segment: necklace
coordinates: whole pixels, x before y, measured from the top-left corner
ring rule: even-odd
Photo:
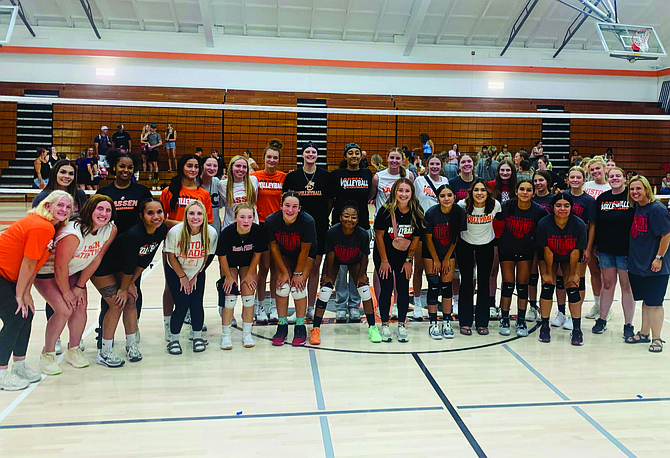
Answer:
[[[308,177],[307,173],[304,171],[304,167],[302,170],[306,180],[307,181],[306,188],[308,190],[312,189],[314,185],[314,180],[313,182],[316,173],[316,169],[311,175],[311,177]]]
[[[242,242],[242,244],[246,244],[246,241],[250,234],[250,232],[247,233],[243,235],[238,232],[238,236],[239,235]]]

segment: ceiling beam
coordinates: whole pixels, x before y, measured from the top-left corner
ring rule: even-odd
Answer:
[[[245,0],[240,0],[241,6],[241,12],[243,28],[243,34],[246,35],[248,34],[247,28],[246,7]]]
[[[315,10],[316,9],[314,6],[314,1],[312,2],[311,15],[310,24],[309,37],[312,38],[314,37],[314,27],[313,29],[314,24]]]
[[[419,30],[424,21],[426,13],[430,6],[431,0],[422,0],[419,4],[418,0],[415,3],[405,31],[405,36],[407,40],[405,49],[403,55],[405,56],[409,56],[417,40]]]
[[[516,21],[518,16],[513,16],[511,14],[506,23],[502,28],[496,39],[495,43],[496,47],[502,45],[505,40],[509,35],[509,32]],[[513,9],[510,9],[510,13],[514,13],[517,11],[521,11],[523,6],[526,5],[528,0],[518,0],[517,4],[515,5]]]
[[[18,6],[18,14],[24,24],[32,36],[35,37],[36,35],[34,31],[31,26],[27,16],[30,16],[24,10],[20,0],[9,0],[13,6]],[[32,22],[36,25],[36,22],[33,17]]]
[[[137,20],[140,30],[145,30],[145,27],[144,20],[140,17],[138,7],[137,0],[131,0],[131,5]]]
[[[471,32],[465,41],[465,46],[469,46],[474,36],[477,32],[481,23],[493,2],[493,0],[488,0],[481,13],[477,19],[473,28]]]
[[[206,46],[212,48],[214,47],[213,36],[213,23],[212,12],[210,8],[209,0],[199,0],[199,6],[202,20],[206,43]]]
[[[388,4],[388,0],[383,0],[382,8],[381,8],[377,17],[374,34],[373,37],[373,41],[377,42],[381,28],[382,20],[387,8]]]
[[[176,32],[180,32],[180,26],[176,9],[176,6],[174,0],[168,0],[172,19],[174,25],[175,31]]]
[[[72,19],[72,15],[69,12],[67,7],[64,2],[64,0],[55,0],[55,2],[63,15],[64,18],[68,26],[69,27],[73,28],[74,27],[74,23]]]
[[[281,36],[281,32],[280,15],[280,9],[281,5],[280,4],[280,0],[277,0],[276,12],[277,18],[276,36],[279,37]]]
[[[435,44],[438,44],[444,34],[446,30],[447,25],[457,5],[459,0],[453,0],[451,5],[448,11],[445,15],[439,29],[436,37]]]
[[[543,9],[542,9],[535,14],[539,19],[531,31],[528,35],[523,46],[527,47],[534,40],[537,35],[542,29],[544,25],[543,22],[546,18],[551,17],[559,6],[560,4],[557,2],[550,3],[548,2],[543,5]]]
[[[110,29],[111,25],[108,18],[108,13],[106,9],[102,4],[100,0],[92,0],[93,2],[96,6],[101,16],[101,18],[103,22],[103,24],[106,29]]]
[[[101,37],[94,20],[90,3],[86,0],[80,0],[80,3],[93,30],[98,39],[101,39]]]
[[[353,0],[348,0],[348,4],[346,9],[345,12],[345,19],[342,34],[341,40],[346,40],[347,26],[350,13],[352,6]]]

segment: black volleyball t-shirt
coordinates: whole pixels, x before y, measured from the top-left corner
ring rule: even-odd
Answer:
[[[551,202],[554,196],[553,194],[549,193],[547,195],[543,196],[539,196],[537,195],[533,196],[531,200],[535,203],[541,206],[547,210],[550,214],[552,213],[552,209]]]
[[[244,267],[250,265],[255,253],[261,253],[268,250],[265,231],[259,225],[254,223],[251,228],[248,234],[240,235],[237,230],[237,224],[232,224],[223,229],[218,239],[216,253],[217,256],[225,256],[229,267]]]
[[[286,225],[281,210],[267,217],[264,224],[268,243],[274,241],[277,243],[280,253],[291,258],[297,259],[300,253],[302,243],[311,243],[309,251],[309,256],[315,259],[317,248],[317,237],[314,219],[308,214],[301,210],[292,225]]]
[[[456,193],[456,197],[458,201],[463,200],[467,197],[469,187],[473,184],[474,178],[470,181],[465,181],[458,175],[456,178],[449,180],[450,185],[453,187]]]
[[[596,203],[595,199],[586,193],[583,193],[579,196],[571,195],[573,202],[572,210],[571,213],[577,216],[586,224],[595,218],[596,207]]]
[[[396,221],[398,228],[398,234],[394,231],[390,213],[387,207],[383,206],[379,210],[374,222],[374,227],[375,231],[384,231],[384,242],[386,254],[391,264],[405,261],[408,250],[400,251],[393,247],[392,242],[395,237],[401,237],[410,240],[414,237],[423,235],[423,230],[417,226],[412,224],[411,217],[411,212],[403,213],[396,209],[395,214]],[[377,251],[377,247],[375,243],[375,252]]]
[[[503,204],[502,209],[502,219],[504,223],[503,230],[498,243],[498,249],[499,253],[508,255],[529,253],[535,251],[535,233],[537,225],[541,219],[548,215],[547,210],[538,204],[531,202],[531,206],[527,209],[523,210],[519,208],[517,199],[512,199]]]
[[[148,187],[135,182],[131,182],[130,186],[124,189],[119,188],[112,182],[98,190],[96,193],[110,197],[114,203],[117,216],[114,222],[117,227],[119,235],[125,232],[139,222],[139,211],[138,207],[141,202],[152,197],[151,192]]]
[[[318,230],[327,230],[329,217],[329,205],[328,201],[333,198],[333,193],[335,188],[335,184],[332,175],[322,168],[317,167],[315,172],[311,173],[306,173],[302,168],[289,173],[286,178],[283,184],[283,191],[295,191],[300,195],[301,201],[301,210],[311,216],[314,220]]]
[[[370,238],[368,232],[359,226],[355,226],[353,234],[348,236],[344,234],[342,224],[338,222],[328,230],[326,237],[326,253],[334,252],[336,261],[342,265],[350,265],[359,263],[362,255],[369,255]]]
[[[465,218],[465,213],[458,205],[453,205],[451,211],[447,214],[443,213],[439,204],[430,208],[425,214],[425,235],[430,234],[434,246],[439,259],[443,260],[447,253],[450,245],[455,244],[460,234],[460,230],[466,230],[467,226]],[[422,249],[422,257],[429,258],[429,253],[424,241],[424,246]],[[458,229],[454,229],[454,224],[452,220],[455,216],[460,218]]]
[[[596,201],[596,212],[595,216],[596,226],[595,243],[598,251],[604,253],[616,256],[628,256],[629,248],[629,236],[635,212],[634,208],[630,208],[627,198],[627,191],[614,195],[610,189],[599,195]]]
[[[370,225],[369,219],[368,202],[368,198],[372,184],[372,172],[366,168],[362,168],[356,171],[351,171],[347,169],[337,169],[331,172],[332,177],[335,183],[335,188],[333,193],[334,199],[334,204],[332,216],[332,221],[335,222],[339,221],[342,205],[347,201],[351,200],[357,202],[359,209],[359,217],[358,226],[364,229],[369,229]]]
[[[569,261],[570,253],[574,250],[582,250],[586,248],[587,244],[587,234],[586,227],[583,221],[574,215],[570,215],[566,224],[562,229],[555,223],[553,215],[548,215],[541,219],[538,224],[536,230],[536,243],[538,248],[543,249],[548,246],[554,255],[554,261],[559,262]]]
[[[118,235],[112,243],[102,260],[101,264],[94,275],[98,276],[102,276],[120,272],[126,275],[132,275],[137,267],[146,269],[152,261],[159,246],[166,239],[168,228],[164,223],[151,234],[147,233],[144,225],[141,221],[125,232]]]

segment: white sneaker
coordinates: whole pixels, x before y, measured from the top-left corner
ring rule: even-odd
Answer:
[[[251,348],[255,346],[255,342],[251,334],[244,334],[243,332],[242,338],[242,342],[244,347],[247,348]]]
[[[57,375],[62,372],[57,361],[57,357],[55,352],[50,352],[48,353],[42,353],[40,356],[40,368],[42,372],[47,375]]]
[[[499,310],[497,307],[493,306],[491,307],[490,308],[490,320],[499,320]]]
[[[423,319],[423,308],[421,303],[420,298],[415,298],[415,302],[413,310],[413,319],[417,321],[422,321]]]
[[[600,313],[599,306],[594,303],[596,302],[594,302],[590,310],[585,316],[586,318],[591,319],[595,319],[600,317]]]
[[[437,323],[435,323],[430,325],[429,330],[429,335],[432,339],[437,340],[441,340],[443,337],[442,333]]]
[[[268,322],[268,315],[265,310],[262,306],[258,306],[256,310],[256,314],[255,319],[257,324],[267,324]]]
[[[166,342],[170,342],[172,339],[172,337],[170,325],[169,323],[165,323],[164,326],[164,333],[165,333],[164,337]]]
[[[457,300],[454,298],[452,298],[452,315],[457,316],[458,314],[458,300]]]
[[[12,374],[30,383],[34,383],[38,382],[42,380],[42,375],[35,370],[29,366],[24,362],[18,363],[14,363],[11,370]]]
[[[346,310],[337,310],[336,313],[336,322],[341,323],[346,323],[347,321],[347,315]]]
[[[525,320],[527,322],[534,322],[539,321],[541,315],[537,312],[539,311],[533,307],[529,305],[527,309]]]
[[[85,350],[85,345],[83,340],[80,340],[79,348],[83,353]],[[137,333],[137,339],[139,343],[139,327]]]
[[[287,317],[287,320],[289,324],[295,324],[297,321],[297,313],[294,311],[291,315]]]
[[[567,319],[565,314],[559,311],[556,316],[551,322],[551,326],[554,327],[559,327],[563,326]]]
[[[358,307],[354,307],[356,308],[350,308],[349,311],[349,322],[352,323],[357,323],[361,321],[361,316],[360,311]]]
[[[385,342],[391,342],[392,340],[392,335],[390,329],[388,325],[382,325],[380,335],[381,333],[382,341]]]
[[[0,390],[13,391],[17,391],[25,389],[30,385],[30,382],[18,376],[9,370],[5,370],[0,378]]]
[[[454,332],[451,326],[451,321],[443,321],[442,324],[442,333],[443,337],[447,339],[451,339],[454,338]]]
[[[129,361],[132,362],[138,362],[142,360],[142,355],[138,347],[137,340],[130,345],[131,346],[126,347],[126,355]]]
[[[566,321],[563,323],[562,327],[563,329],[572,331],[573,329],[573,323],[571,317],[566,317]]]
[[[408,335],[406,329],[407,328],[403,325],[398,325],[397,334],[397,338],[399,342],[405,343],[409,341]]]
[[[69,349],[65,356],[65,360],[71,365],[76,368],[84,368],[89,366],[89,362],[85,356],[84,356],[83,352],[80,347],[74,347]]]
[[[98,364],[111,368],[122,367],[126,362],[122,359],[112,350],[106,353],[101,350],[98,354],[96,359]]]
[[[313,321],[314,317],[314,307],[308,307],[306,311],[306,317],[305,315],[306,320],[308,320]]]
[[[266,310],[270,322],[276,323],[278,320],[278,314],[275,300],[271,300],[271,302],[269,306]]]
[[[56,355],[60,355],[63,354],[63,350],[62,345],[60,337],[59,339],[57,339],[55,346],[55,351]]]
[[[398,308],[397,304],[393,304],[391,312],[391,318],[396,319],[398,318]]]
[[[220,347],[223,350],[231,350],[233,347],[232,343],[231,334],[222,334],[221,338]]]

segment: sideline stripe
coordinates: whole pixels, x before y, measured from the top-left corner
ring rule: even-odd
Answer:
[[[311,368],[317,404],[318,411],[325,411],[325,405],[316,356],[314,350],[310,349],[309,354]],[[333,458],[335,456],[327,417],[323,415],[319,417],[324,448],[324,451],[326,458]]]
[[[446,408],[453,418],[459,428],[470,444],[477,456],[483,458],[487,456],[470,431],[458,413],[455,407],[451,403],[417,353],[412,353],[413,358],[428,380]]]
[[[670,397],[659,397],[655,398],[635,398],[621,399],[599,400],[575,401],[566,401],[526,403],[495,404],[483,405],[467,405],[457,406],[458,410],[480,409],[503,408],[532,407],[559,406],[590,405],[610,404],[629,403],[661,402],[670,401]]]
[[[637,456],[628,449],[596,421],[578,406],[573,406],[571,407],[593,426],[614,445],[619,449],[627,456],[632,458]],[[523,359],[520,355],[513,350],[505,343],[503,347],[549,388],[561,398],[565,401],[571,401],[568,397],[541,374],[529,363]]]
[[[408,412],[439,411],[443,410],[443,406],[436,406],[432,407],[411,407],[368,409],[336,410],[323,410],[303,412],[257,414],[200,416],[192,417],[152,418],[128,419],[49,423],[20,424],[8,425],[0,425],[0,430],[15,429],[47,428],[56,427],[89,426],[95,426],[125,424],[164,423],[202,421],[278,418],[307,417],[334,415],[341,415]]]

